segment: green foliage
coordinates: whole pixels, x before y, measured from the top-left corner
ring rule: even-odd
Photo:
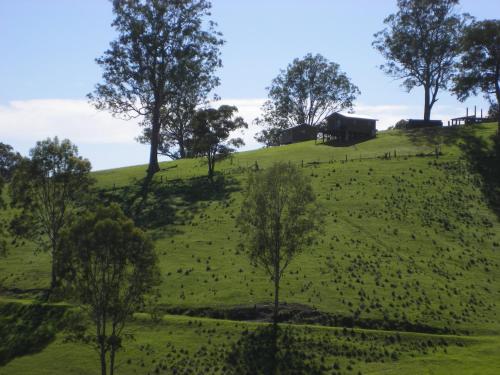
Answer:
[[[254,138],[258,142],[264,144],[266,147],[277,146],[280,144],[280,136],[281,130],[278,128],[267,128],[269,129],[264,129],[256,134]],[[258,118],[254,120],[255,124],[259,126],[266,126],[263,120]]]
[[[18,163],[21,161],[22,157],[18,152],[14,152],[12,146],[0,142],[0,178],[3,178],[5,180],[9,180],[11,177]]]
[[[424,112],[424,120],[429,120],[432,107],[438,99],[437,94],[440,89],[445,89],[454,71],[454,65],[458,47],[460,34],[467,23],[468,15],[460,15],[454,10],[459,0],[398,0],[398,12],[387,17],[383,23],[389,27],[375,34],[373,45],[387,61],[381,68],[387,75],[404,80],[402,84],[409,92],[415,87],[423,86],[425,95]]]
[[[482,20],[474,23],[465,29],[464,33],[461,39],[460,48],[461,58],[458,66],[458,74],[453,78],[454,84],[453,90],[459,99],[463,101],[468,98],[470,94],[476,95],[479,90],[488,98],[494,94],[496,98],[497,106],[500,101],[500,89],[499,85],[500,77],[500,52],[499,48],[500,42],[500,20]],[[500,128],[500,118],[497,114],[498,123]]]
[[[294,257],[312,243],[313,236],[318,228],[318,220],[321,216],[318,207],[314,205],[315,197],[310,181],[298,168],[290,164],[282,163],[276,163],[266,170],[253,172],[249,175],[247,185],[238,219],[238,225],[244,237],[242,244],[249,256],[251,261],[264,269],[273,281],[275,285],[275,323],[277,318],[279,284],[285,270]]]
[[[394,129],[407,129],[408,127],[408,121],[404,119],[400,119],[394,126]]]
[[[5,226],[3,222],[3,218],[0,217],[0,257],[4,256],[6,254],[7,250],[7,244],[6,237],[7,235],[4,228]],[[3,200],[3,196],[4,182],[2,176],[0,176],[0,211],[5,208],[5,203]]]
[[[57,137],[37,142],[36,146],[30,150],[30,158],[23,159],[17,167],[10,186],[11,204],[19,209],[19,213],[14,217],[11,223],[11,228],[15,235],[30,239],[35,242],[41,251],[50,251],[52,258],[52,278],[51,289],[57,285],[57,277],[64,267],[61,261],[63,257],[62,250],[59,245],[60,232],[72,210],[85,196],[94,180],[90,176],[91,165],[89,161],[80,157],[76,146],[66,139],[61,141]]]
[[[498,118],[500,115],[499,107],[498,103],[491,103],[488,112],[488,117],[492,119]]]
[[[326,116],[338,111],[352,108],[353,101],[360,92],[358,88],[353,84],[345,73],[341,71],[339,65],[329,61],[320,54],[315,55],[309,54],[301,59],[297,58],[273,80],[268,90],[268,99],[263,106],[263,119],[256,119],[257,124],[267,127],[255,138],[266,145],[275,145],[276,131],[299,125],[306,124],[315,126],[320,124]]]
[[[234,151],[233,147],[239,147],[245,144],[241,138],[234,138],[228,141],[227,140],[232,132],[249,127],[241,117],[234,117],[235,113],[239,110],[234,106],[223,105],[216,109],[211,108],[199,110],[195,115],[191,123],[193,134],[191,149],[195,155],[202,155],[206,157],[208,162],[208,178],[213,179],[215,164],[217,157],[225,157]]]
[[[118,33],[117,39],[111,43],[110,48],[96,61],[104,70],[103,77],[104,83],[97,84],[95,92],[88,96],[98,109],[106,109],[125,118],[142,117],[145,129],[140,141],[151,143],[150,158],[148,172],[151,176],[159,170],[157,155],[160,147],[164,152],[168,152],[172,142],[184,141],[185,133],[181,131],[195,106],[204,100],[209,91],[218,84],[218,79],[214,77],[214,70],[220,66],[219,47],[223,43],[218,32],[214,29],[215,23],[208,19],[211,6],[209,1],[201,0],[154,1],[150,0],[133,1],[119,0],[113,2],[115,17],[113,24]]]
[[[72,294],[87,311],[96,328],[92,341],[100,355],[102,374],[106,373],[107,356],[109,352],[109,366],[111,375],[114,369],[115,354],[121,347],[123,328],[133,313],[143,306],[145,295],[153,291],[159,280],[156,254],[151,240],[144,232],[134,226],[133,222],[124,215],[117,205],[113,204],[106,208],[101,206],[96,208],[95,212],[87,212],[80,215],[65,231],[62,236],[62,246],[67,252],[72,271],[65,275]]]

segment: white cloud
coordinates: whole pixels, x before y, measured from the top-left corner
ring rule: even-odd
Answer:
[[[133,143],[135,138],[140,132],[136,120],[126,121],[114,118],[109,113],[96,110],[84,100],[43,99],[43,100],[12,101],[5,105],[0,105],[0,133],[2,138],[11,142],[22,141],[29,141],[33,143],[38,140],[48,137],[58,136],[62,138],[68,138],[76,143],[94,143],[98,144],[119,143]]]

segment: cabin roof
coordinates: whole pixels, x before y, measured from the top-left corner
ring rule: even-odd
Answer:
[[[306,124],[299,124],[301,125],[297,125],[293,127],[287,128],[282,130],[282,132],[286,131],[290,131],[295,129],[305,127],[309,128],[316,129],[314,126]]]
[[[327,118],[339,116],[347,118],[360,119],[377,121],[379,120],[366,115],[356,114],[345,113],[337,112],[336,112],[328,116],[327,117]]]

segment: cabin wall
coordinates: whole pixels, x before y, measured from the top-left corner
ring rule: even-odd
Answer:
[[[311,126],[307,125],[303,125],[281,131],[280,140],[280,144],[288,144],[305,141],[311,140],[315,140],[317,137],[317,129]]]
[[[373,138],[376,134],[376,120],[347,118],[338,116],[334,116],[327,119],[326,133],[333,136],[334,140],[343,141],[351,141],[361,139]]]

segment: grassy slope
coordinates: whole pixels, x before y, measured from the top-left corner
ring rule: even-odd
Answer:
[[[326,374],[471,374],[492,375],[500,372],[500,360],[497,354],[500,349],[499,336],[463,337],[407,333],[400,333],[398,337],[392,332],[361,330],[346,330],[313,326],[296,326],[291,329],[293,334],[282,347],[287,354],[285,366],[291,363],[298,374],[307,372],[300,372],[299,368],[309,369],[310,373],[318,369]],[[217,374],[223,372],[223,368],[231,374],[239,374],[230,360],[232,353],[238,353],[241,359],[239,368],[248,371],[266,354],[266,340],[256,341],[261,347],[253,347],[253,332],[263,332],[263,325],[258,323],[246,323],[168,316],[160,324],[139,318],[129,328],[134,337],[134,341],[128,341],[125,350],[119,354],[118,374],[172,374],[174,368],[182,369],[189,373]],[[98,373],[98,364],[96,354],[90,347],[64,342],[62,335],[39,354],[16,358],[0,369],[0,374],[76,374],[80,375]],[[340,371],[335,371],[334,364],[339,364]],[[396,360],[391,356],[396,353]]]
[[[423,373],[443,373],[442,369],[454,367],[464,373],[487,373],[474,370],[481,361],[492,357],[491,349],[498,351],[499,315],[499,260],[500,226],[497,217],[486,204],[479,179],[467,171],[459,145],[472,131],[464,129],[444,130],[438,134],[419,133],[383,132],[374,140],[351,147],[334,148],[309,142],[277,148],[240,153],[215,167],[224,173],[225,183],[209,189],[205,181],[197,178],[206,174],[206,166],[199,160],[185,160],[162,164],[164,170],[156,176],[157,183],[149,202],[163,214],[142,219],[155,224],[151,231],[156,239],[162,265],[164,284],[161,303],[165,305],[191,307],[248,305],[271,300],[271,285],[261,271],[251,267],[245,257],[237,252],[238,234],[234,227],[234,217],[238,214],[246,168],[258,162],[260,169],[279,159],[304,166],[304,172],[310,175],[326,216],[326,230],[312,249],[299,257],[284,279],[283,300],[312,306],[327,312],[362,318],[400,320],[443,328],[469,330],[475,335],[488,335],[472,346],[457,347],[448,353],[404,358],[394,364],[364,365],[360,367],[369,373],[392,373],[414,373],[416,361]],[[27,289],[47,286],[49,277],[48,258],[44,255],[34,256],[29,244],[23,244],[0,263],[0,284],[5,287]],[[145,166],[138,166],[94,173],[100,188],[115,196],[132,195],[130,184],[143,177]],[[62,350],[58,341],[38,355],[15,360],[9,364],[12,373],[22,373],[22,366],[45,368],[42,361],[50,361],[51,351]],[[434,139],[440,139],[444,155],[436,161],[433,157],[405,157],[434,151]],[[477,127],[474,136],[485,138],[496,130],[493,125]],[[139,335],[147,341],[152,334],[138,326]],[[397,157],[389,160],[377,158],[395,150]],[[489,363],[484,368],[498,368],[498,364]],[[188,344],[180,339],[175,339],[181,347]]]

